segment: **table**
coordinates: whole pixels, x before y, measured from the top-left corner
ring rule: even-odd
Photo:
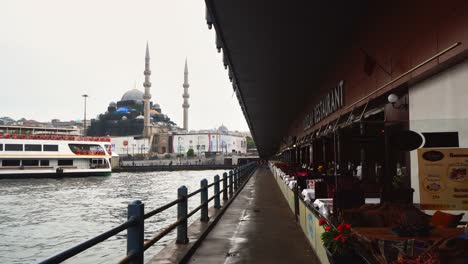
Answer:
[[[301,193],[304,198],[305,203],[306,202],[310,202],[315,199],[315,189],[304,189]]]
[[[297,182],[296,180],[290,180],[288,184],[289,188],[292,189],[296,186]]]
[[[380,204],[380,198],[365,198],[365,204]]]
[[[421,254],[435,242],[441,240],[458,236],[464,233],[464,228],[436,228],[431,231],[430,236],[424,237],[400,237],[393,233],[389,227],[353,227],[351,231],[351,235],[359,245],[357,246],[366,252],[370,253],[375,260],[380,263],[389,263],[397,260],[399,254],[402,254],[410,256],[417,256]]]
[[[333,199],[329,198],[319,198],[321,199],[316,199],[313,204],[324,217],[328,218],[329,215],[333,209]]]

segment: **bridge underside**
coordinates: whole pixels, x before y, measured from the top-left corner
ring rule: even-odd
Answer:
[[[234,84],[233,88],[238,90],[237,95],[261,156],[266,157],[276,154],[282,142],[287,141],[287,132],[293,121],[309,100],[313,100],[313,95],[320,92],[317,85],[331,69],[343,48],[353,42],[353,32],[359,29],[362,17],[367,13],[370,7],[368,1],[312,1],[298,0],[288,1],[248,0],[222,1],[206,0],[207,8],[211,16],[218,38],[231,70]]]

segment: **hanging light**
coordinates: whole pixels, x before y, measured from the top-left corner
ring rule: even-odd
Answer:
[[[219,38],[217,33],[216,35],[216,46],[218,53],[220,53],[222,48],[221,40]]]
[[[399,97],[397,95],[392,93],[393,94],[389,94],[387,100],[388,98],[388,102],[391,103],[392,107],[395,109],[407,109],[408,107],[407,97],[403,98],[405,99],[403,103],[399,103],[401,104],[398,106],[396,106],[397,101],[398,103]]]
[[[205,13],[206,20],[207,26],[208,24],[208,29],[212,29],[213,22],[212,19],[211,15],[207,7],[205,5],[206,15]]]

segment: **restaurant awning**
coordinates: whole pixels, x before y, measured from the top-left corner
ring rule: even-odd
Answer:
[[[343,47],[353,42],[354,33],[359,27],[361,17],[367,12],[368,1],[314,1],[300,0],[280,1],[260,0],[254,1],[248,0],[222,1],[206,0],[207,8],[207,22],[215,26],[217,37],[216,45],[224,54],[224,64],[228,66],[228,73],[250,129],[261,157],[273,156],[279,149],[282,139],[286,137],[293,120],[297,119],[298,115],[319,91],[318,84],[334,66],[335,59],[339,57]]]

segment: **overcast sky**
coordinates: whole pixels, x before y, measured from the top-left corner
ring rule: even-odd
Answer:
[[[189,129],[204,129],[217,127],[223,123],[231,130],[249,131],[245,120],[222,63],[222,54],[217,53],[215,46],[215,31],[206,28],[204,0],[150,0],[146,1],[88,0],[0,0],[0,89],[1,93],[0,116],[9,116],[15,119],[23,118],[46,121],[56,118],[63,120],[83,119],[84,101],[81,94],[88,94],[88,118],[105,112],[110,101],[119,101],[124,92],[134,88],[136,82],[137,88],[143,90],[145,45],[148,40],[150,47],[151,63],[152,101],[160,104],[163,112],[182,127],[183,80],[184,60],[188,56],[190,92]]]

